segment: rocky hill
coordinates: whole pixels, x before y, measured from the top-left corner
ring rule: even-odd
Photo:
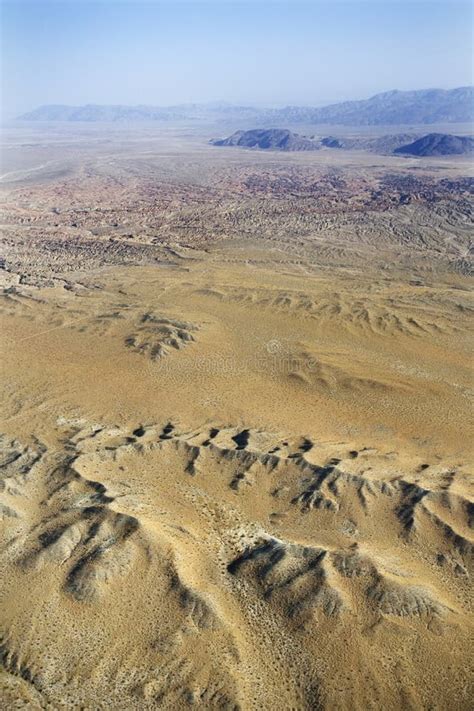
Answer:
[[[209,141],[212,145],[259,149],[265,150],[300,151],[327,149],[361,150],[376,154],[391,155],[395,150],[420,138],[420,134],[407,133],[397,134],[391,134],[374,137],[327,136],[323,137],[315,135],[303,136],[292,132],[287,129],[253,129],[246,131],[240,129],[227,138]]]
[[[391,134],[374,137],[367,137],[329,136],[321,138],[319,142],[322,147],[333,149],[362,150],[377,154],[390,155],[398,148],[412,142],[420,136],[420,134],[406,133],[400,134]]]
[[[406,154],[422,157],[448,155],[455,155],[470,154],[474,152],[474,139],[467,136],[457,136],[448,134],[436,133],[432,133],[418,139],[413,142],[395,149],[393,153]]]
[[[264,149],[286,151],[298,151],[317,150],[319,146],[311,140],[303,136],[293,133],[287,129],[255,129],[246,131],[239,130],[227,138],[210,141],[212,144],[218,146],[234,146],[257,149]]]

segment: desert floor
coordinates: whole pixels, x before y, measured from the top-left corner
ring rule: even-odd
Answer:
[[[2,450],[0,467],[2,708],[163,709],[469,709],[472,702],[472,621],[473,527],[472,430],[472,282],[469,276],[469,239],[472,232],[472,166],[464,159],[410,159],[333,150],[304,154],[268,154],[209,146],[210,129],[180,128],[13,128],[5,132],[0,193],[2,204]]]

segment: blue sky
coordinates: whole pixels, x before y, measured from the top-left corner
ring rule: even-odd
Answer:
[[[224,100],[241,103],[272,104],[320,104],[343,99],[361,98],[393,88],[453,87],[472,83],[472,16],[470,3],[459,0],[365,0],[235,0],[147,0],[0,0],[2,39],[2,100],[4,115],[10,115],[47,103],[145,103],[163,105],[182,102]]]

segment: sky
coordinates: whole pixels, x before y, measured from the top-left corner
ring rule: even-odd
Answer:
[[[447,88],[472,84],[472,4],[461,0],[133,0],[1,0],[1,100],[3,116],[12,116],[43,104],[141,104],[164,105],[193,102],[224,101],[242,104],[269,105],[305,104],[318,105],[348,99],[364,98],[388,89]]]

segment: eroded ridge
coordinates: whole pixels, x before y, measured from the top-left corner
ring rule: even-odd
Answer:
[[[195,325],[185,322],[145,312],[139,320],[134,333],[126,337],[125,342],[126,346],[138,352],[147,356],[152,360],[157,360],[168,354],[172,350],[179,350],[195,340],[193,333],[198,329]]]
[[[10,613],[4,632],[3,663],[11,685],[20,685],[40,706],[68,694],[63,681],[55,676],[61,654],[70,659],[76,653],[53,642],[49,660],[36,645],[47,625],[58,624],[71,607],[99,640],[90,660],[101,668],[96,681],[85,682],[81,694],[86,705],[96,691],[95,683],[107,687],[114,698],[119,689],[129,708],[180,707],[197,704],[205,708],[252,708],[251,697],[270,709],[282,684],[297,709],[330,706],[335,691],[324,664],[335,638],[346,640],[349,629],[359,649],[371,636],[373,645],[367,653],[375,675],[384,673],[379,660],[385,645],[392,645],[394,629],[414,640],[425,629],[420,657],[436,648],[441,665],[449,658],[451,639],[465,635],[473,566],[472,495],[465,469],[424,462],[407,469],[399,453],[319,441],[309,436],[284,438],[262,430],[214,425],[191,431],[171,422],[159,425],[138,422],[128,428],[60,421],[56,449],[33,439],[28,446],[2,439],[2,565],[13,564],[13,575],[3,583],[5,597],[16,595],[21,602],[17,614]],[[125,642],[112,655],[97,625],[105,613],[113,630],[132,614],[135,621]],[[34,600],[44,600],[44,614],[35,624],[27,645],[21,644],[22,610]],[[258,672],[267,667],[276,696],[259,697]],[[412,670],[423,694],[429,694],[429,682],[420,665]],[[132,664],[135,670],[129,679],[117,682],[117,669]],[[401,692],[396,677],[390,685],[395,700]],[[57,602],[52,610],[46,602],[52,595]],[[113,668],[113,682],[106,681]]]

